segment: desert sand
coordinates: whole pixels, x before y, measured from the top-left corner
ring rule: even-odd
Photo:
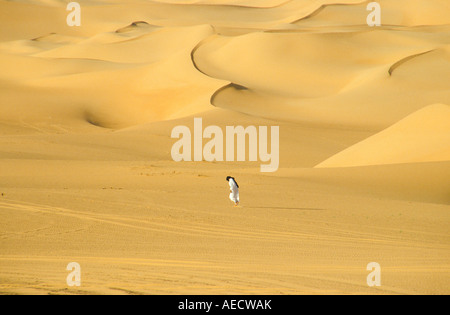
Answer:
[[[67,26],[66,0],[0,0],[0,294],[450,294],[450,3],[446,0],[379,0],[382,10],[382,27],[369,27],[366,23],[368,1],[352,0],[157,0],[111,0],[81,1],[81,27]],[[173,162],[171,130],[177,125],[193,126],[194,117],[202,117],[204,125],[280,126],[280,169],[273,173],[260,173],[260,162]],[[241,205],[235,209],[228,198],[227,175],[235,176],[240,186]],[[366,265],[372,261],[381,264],[381,287],[368,287]],[[68,287],[66,266],[72,261],[81,264],[81,287]]]

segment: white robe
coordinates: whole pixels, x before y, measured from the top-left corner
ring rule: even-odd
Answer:
[[[229,181],[230,190],[230,194],[229,196],[230,200],[237,204],[239,203],[239,189],[237,183],[231,178]]]

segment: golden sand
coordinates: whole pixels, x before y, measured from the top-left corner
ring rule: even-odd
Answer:
[[[82,26],[68,27],[66,1],[46,0],[0,1],[0,294],[301,294],[450,294],[450,3],[446,0],[379,0],[382,10],[382,27],[369,27],[366,23],[368,1],[348,0],[197,0],[128,0],[80,1]],[[204,125],[280,126],[280,169],[273,173],[260,173],[260,162],[173,162],[171,129],[179,125],[193,126],[194,117],[202,117]],[[228,199],[227,175],[235,176],[241,188],[241,206],[234,209]],[[67,287],[67,264],[78,261],[82,269],[82,287]],[[366,265],[372,261],[381,265],[382,286],[368,287]]]

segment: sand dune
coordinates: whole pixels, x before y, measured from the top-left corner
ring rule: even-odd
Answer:
[[[408,32],[403,33],[391,30],[381,31],[308,33],[302,32],[282,31],[251,34],[234,38],[217,36],[204,42],[194,53],[195,64],[201,71],[214,77],[230,81],[234,84],[217,92],[213,98],[213,104],[217,106],[259,116],[270,117],[264,111],[274,112],[275,118],[294,121],[360,126],[371,125],[379,128],[393,123],[405,116],[433,102],[448,102],[450,97],[448,89],[438,78],[446,75],[449,69],[447,40],[443,33],[436,33],[428,31]],[[409,75],[392,74],[393,68],[400,65],[399,60]],[[415,61],[404,63],[409,56],[416,56]],[[435,56],[422,55],[433,49]],[[427,89],[418,89],[418,85],[426,85]],[[419,75],[426,71],[427,76]],[[236,84],[245,88],[236,88]],[[399,89],[405,93],[398,93]],[[252,104],[265,104],[260,106]]]
[[[5,56],[1,61],[4,70],[1,76],[7,78],[14,86],[1,94],[2,106],[10,106],[11,98],[16,97],[15,87],[20,88],[25,84],[31,89],[38,89],[32,96],[35,102],[46,103],[38,108],[30,104],[27,94],[22,96],[22,101],[16,98],[14,102],[19,106],[30,107],[28,113],[23,118],[35,120],[44,119],[57,111],[76,113],[77,118],[101,127],[120,128],[147,122],[180,117],[208,110],[209,96],[224,83],[205,77],[192,67],[190,53],[200,40],[212,33],[212,28],[207,25],[182,28],[154,28],[145,24],[124,33],[109,33],[74,42],[54,39],[56,35],[50,35],[18,45],[3,45]],[[65,108],[53,104],[55,93],[59,94],[58,102],[65,98]],[[39,44],[50,41],[52,45],[45,47]],[[23,47],[35,47],[36,51],[28,51]],[[49,110],[42,113],[43,107],[49,106]],[[85,100],[86,94],[90,95],[90,101]],[[103,86],[98,86],[95,82],[103,82]],[[122,89],[127,89],[129,93],[122,93]],[[112,86],[117,93],[111,93]],[[47,92],[52,89],[50,98]],[[132,107],[127,104],[133,102]]]
[[[411,163],[441,161],[450,161],[450,106],[446,105],[431,105],[412,114],[385,130],[343,151],[316,166],[320,168],[327,167],[343,167],[373,165],[405,163]]]
[[[383,27],[371,28],[366,23],[368,0],[104,0],[82,1],[82,26],[67,27],[66,1],[52,0],[0,1],[0,294],[448,294],[450,290],[449,195],[450,157],[450,90],[448,85],[450,69],[450,8],[447,0],[380,0]],[[193,129],[194,117],[202,117],[204,126],[280,126],[280,169],[272,174],[260,174],[260,162],[174,162],[171,157],[173,127],[183,125]],[[233,208],[228,201],[227,175],[236,176],[241,188],[241,207]],[[68,288],[66,265],[74,260],[82,266],[82,287]],[[374,260],[382,266],[382,287],[368,288],[366,265]]]
[[[388,26],[412,26],[447,25],[449,21],[448,14],[450,7],[447,1],[443,0],[432,1],[406,0],[393,1],[387,0],[381,0],[376,2],[382,7],[382,13],[383,25]],[[367,16],[367,4],[372,1],[362,1],[353,5],[331,4],[324,5],[310,15],[294,23],[302,27],[309,26],[313,27],[334,26],[341,27],[347,25],[351,26],[358,25],[364,25],[366,22],[365,16]]]

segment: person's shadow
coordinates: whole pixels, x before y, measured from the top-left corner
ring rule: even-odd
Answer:
[[[285,210],[299,210],[318,211],[323,211],[327,209],[319,208],[307,208],[283,207],[272,207],[268,206],[260,207],[255,207],[241,206],[242,208],[255,209],[266,209]]]

